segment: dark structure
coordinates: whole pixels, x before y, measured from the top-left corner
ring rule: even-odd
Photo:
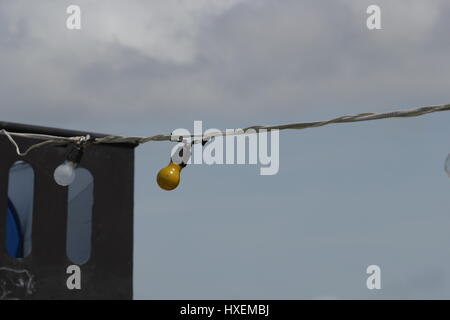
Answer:
[[[68,269],[75,264],[68,258],[66,250],[67,228],[68,188],[57,185],[53,177],[54,169],[66,159],[68,145],[48,145],[32,151],[26,157],[19,157],[13,146],[4,135],[0,135],[0,299],[131,299],[133,279],[133,198],[134,176],[134,144],[112,144],[90,145],[85,150],[79,166],[91,171],[94,181],[94,201],[92,209],[92,226],[90,259],[78,267],[81,272],[81,288],[69,288],[67,282],[71,274]],[[8,254],[5,243],[8,202],[8,181],[10,168],[17,160],[23,160],[30,164],[34,171],[34,194],[32,232],[32,252],[24,258],[14,258]],[[80,136],[88,133],[0,122],[0,128],[12,132],[44,134],[59,136]],[[43,140],[14,137],[18,144],[24,149]],[[89,133],[93,137],[101,137],[105,135]]]

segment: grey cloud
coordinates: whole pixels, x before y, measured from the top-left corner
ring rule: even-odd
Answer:
[[[234,118],[237,113],[244,119],[254,119],[255,112],[287,121],[299,116],[308,108],[332,109],[344,105],[352,105],[362,111],[414,104],[442,103],[446,101],[450,67],[447,61],[449,49],[444,30],[450,27],[445,18],[450,11],[445,1],[411,1],[406,5],[385,1],[377,1],[382,8],[383,30],[370,32],[365,28],[367,1],[267,1],[222,1],[182,2],[184,6],[177,6],[175,1],[121,2],[80,3],[85,21],[81,32],[69,32],[64,27],[66,1],[55,5],[47,0],[38,4],[20,1],[3,3],[0,9],[2,20],[1,70],[3,74],[0,92],[6,102],[5,107],[13,119],[50,112],[63,121],[67,118],[80,119],[83,109],[93,120],[107,116],[112,121],[153,116],[168,118],[174,113],[189,113],[198,117],[215,116]]]

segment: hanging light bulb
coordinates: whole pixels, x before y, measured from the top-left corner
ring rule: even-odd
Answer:
[[[77,165],[76,163],[66,160],[65,162],[57,167],[54,172],[54,178],[56,183],[61,186],[68,186],[74,182],[76,176],[75,169]]]
[[[161,188],[168,191],[175,189],[179,184],[180,180],[180,174],[183,167],[182,165],[177,164],[172,161],[171,161],[168,166],[167,166],[159,171],[157,177],[157,182],[160,187]]]
[[[179,185],[180,181],[180,176],[181,170],[185,167],[190,157],[191,153],[191,143],[185,142],[184,141],[184,145],[180,146],[177,150],[173,155],[169,164],[164,168],[159,171],[157,175],[157,182],[160,188],[169,191],[173,190]]]
[[[448,176],[450,177],[450,154],[449,154],[446,159],[445,164],[445,170]]]
[[[72,145],[68,152],[67,156],[65,161],[55,169],[54,174],[54,179],[57,184],[64,187],[71,185],[74,181],[76,177],[76,173],[75,170],[80,162],[83,154],[83,150],[84,146],[82,145]]]

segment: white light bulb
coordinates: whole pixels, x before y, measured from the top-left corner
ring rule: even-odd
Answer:
[[[450,153],[447,157],[447,158],[445,162],[445,170],[448,176],[450,177]]]
[[[69,161],[65,161],[65,162],[56,168],[54,172],[54,178],[56,183],[61,186],[67,186],[71,184],[72,184],[75,179],[76,174],[75,173],[76,163]]]

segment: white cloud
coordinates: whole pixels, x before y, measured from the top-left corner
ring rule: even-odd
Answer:
[[[82,12],[82,25],[84,29],[82,46],[87,44],[104,45],[115,43],[137,51],[141,54],[154,59],[166,62],[184,63],[191,62],[195,59],[197,53],[196,40],[200,27],[209,19],[225,12],[243,0],[153,0],[147,1],[137,0],[119,1],[121,0],[95,1],[82,0],[77,2]],[[29,41],[37,40],[48,49],[58,49],[61,43],[71,36],[65,28],[64,22],[67,17],[65,9],[70,3],[64,0],[57,4],[53,1],[42,1],[32,4],[28,1],[19,0],[4,2],[1,7],[8,21],[8,31],[14,35],[19,30],[21,23],[26,22]],[[73,50],[78,51],[80,44],[75,39]]]
[[[99,41],[116,41],[127,47],[137,50],[142,54],[155,59],[166,62],[185,63],[192,62],[197,55],[196,42],[200,26],[208,19],[223,13],[242,0],[201,0],[191,1],[185,0],[181,1],[173,0],[143,2],[136,0],[130,1],[114,1],[103,5],[101,9],[90,6],[84,10],[92,20],[89,27],[96,31],[91,34]]]

